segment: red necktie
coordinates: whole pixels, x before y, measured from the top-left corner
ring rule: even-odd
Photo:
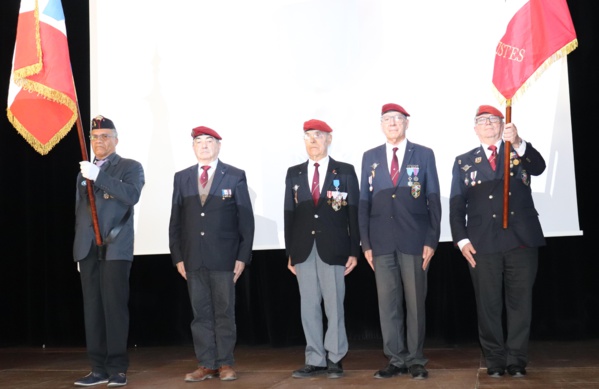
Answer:
[[[317,206],[320,195],[319,182],[319,172],[318,170],[319,164],[317,163],[314,164],[315,169],[313,178],[312,183],[312,196],[314,203],[315,206],[316,204]]]
[[[399,174],[399,167],[398,158],[396,153],[398,149],[399,148],[395,147],[393,149],[393,156],[391,166],[391,170],[390,172],[392,181],[394,186],[397,186],[398,178]]]
[[[208,174],[207,172],[210,168],[209,164],[201,167],[203,170],[200,176],[200,185],[201,183],[202,187],[205,187],[208,181]]]
[[[487,148],[492,151],[491,155],[489,158],[489,162],[491,166],[491,167],[495,172],[496,168],[497,149],[498,148],[494,145],[492,145]]]

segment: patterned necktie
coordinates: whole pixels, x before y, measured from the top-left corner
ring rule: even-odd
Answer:
[[[314,204],[315,206],[316,204],[317,206],[320,195],[319,182],[319,172],[318,170],[319,164],[317,163],[314,164],[315,169],[312,184],[312,196]]]
[[[487,148],[492,151],[491,155],[489,158],[489,162],[491,166],[491,167],[495,172],[496,168],[497,149],[498,148],[494,145],[492,145]]]
[[[210,168],[209,164],[201,167],[203,170],[200,176],[200,185],[201,183],[202,187],[205,187],[208,181],[208,174],[207,172]]]
[[[390,173],[392,181],[394,186],[398,186],[397,185],[399,173],[399,166],[397,154],[396,155],[398,148],[394,146],[393,151],[393,156],[392,160]]]

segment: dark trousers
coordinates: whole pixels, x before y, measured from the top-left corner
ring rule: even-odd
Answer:
[[[427,278],[428,270],[422,270],[423,259],[421,255],[410,255],[395,251],[394,253],[374,256],[374,264],[384,353],[389,359],[389,363],[399,367],[408,367],[414,364],[426,365],[428,361],[423,352],[426,326],[425,304],[427,291]]]
[[[128,307],[129,295],[129,278],[132,261],[123,260],[98,260],[94,245],[88,256],[79,262],[84,306],[84,316],[87,352],[93,372],[107,374],[126,373],[129,366],[129,361],[127,351],[127,343],[129,328],[129,311]]]
[[[188,290],[194,317],[191,324],[191,328],[195,352],[199,365],[211,369],[217,369],[224,365],[234,365],[233,353],[236,342],[235,301],[235,285],[233,281],[234,275],[232,271],[213,271],[202,269],[187,272],[187,280]]]
[[[538,248],[520,248],[501,253],[483,254],[475,254],[476,268],[470,268],[476,299],[480,342],[488,368],[515,365],[526,366],[528,362],[528,345],[532,312],[532,294],[538,266]],[[504,341],[504,331],[502,321],[502,314],[505,302],[507,326],[507,337]]]

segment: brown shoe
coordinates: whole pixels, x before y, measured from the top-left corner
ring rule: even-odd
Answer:
[[[199,367],[199,368],[194,371],[194,372],[187,374],[186,373],[185,380],[187,382],[197,382],[212,378],[218,376],[219,371],[214,369],[210,369],[203,367]]]
[[[220,375],[220,379],[223,381],[230,381],[238,379],[236,373],[232,367],[227,365],[224,365],[220,367],[218,371]]]

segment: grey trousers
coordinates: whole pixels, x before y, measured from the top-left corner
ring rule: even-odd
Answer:
[[[327,366],[326,358],[335,363],[341,360],[346,354],[348,350],[348,344],[344,319],[344,306],[345,284],[344,275],[345,267],[338,265],[329,265],[321,260],[315,246],[305,262],[295,265],[301,300],[301,315],[303,328],[306,340],[305,363],[314,366]],[[322,309],[323,300],[327,321],[326,335],[324,329]]]

